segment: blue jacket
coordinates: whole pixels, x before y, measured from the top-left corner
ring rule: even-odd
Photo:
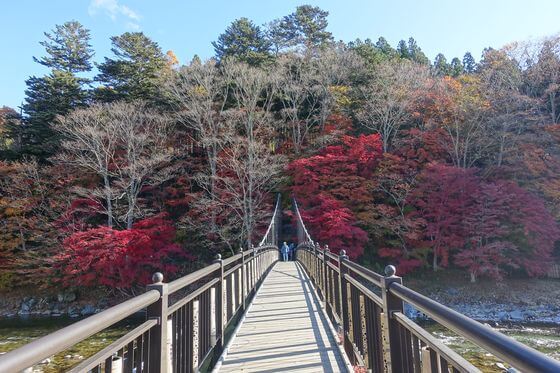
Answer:
[[[281,252],[284,253],[285,253],[289,252],[289,248],[287,244],[283,244],[281,248]]]

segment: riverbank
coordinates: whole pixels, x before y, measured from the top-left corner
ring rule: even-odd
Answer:
[[[464,272],[447,270],[439,272],[427,272],[414,276],[405,277],[403,281],[405,285],[471,318],[496,325],[507,324],[549,324],[560,325],[560,280],[550,279],[505,279],[500,282],[486,279],[482,279],[476,283],[471,283]],[[409,317],[422,318],[422,314],[408,306],[407,313]]]
[[[17,317],[26,318],[41,317],[45,318],[52,317],[64,317],[75,318],[87,316],[97,313],[115,304],[117,304],[125,300],[126,296],[108,296],[105,292],[99,291],[91,291],[83,292],[71,290],[67,290],[55,293],[46,291],[38,291],[34,289],[18,289],[18,292],[4,292],[0,294],[0,318],[12,318]]]
[[[507,324],[531,324],[536,323],[560,325],[560,280],[548,279],[505,279],[500,282],[484,279],[472,284],[464,271],[446,270],[437,272],[428,271],[403,277],[404,284],[409,287],[476,320],[488,322],[494,325]],[[25,317],[66,317],[74,318],[87,316],[101,311],[126,299],[122,294],[110,296],[104,291],[85,291],[67,290],[56,293],[40,292],[35,289],[26,288],[13,292],[0,294],[0,318]],[[406,308],[408,316],[417,319],[422,319],[424,315],[410,307]]]

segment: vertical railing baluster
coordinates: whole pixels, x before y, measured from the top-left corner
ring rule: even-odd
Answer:
[[[236,313],[240,306],[241,302],[241,284],[240,286],[241,278],[241,268],[240,268],[234,271],[234,293],[233,297],[234,301],[234,313],[235,311]],[[234,265],[238,265],[237,263]]]
[[[414,372],[421,372],[420,353],[420,349],[419,340],[417,336],[416,335],[412,335],[412,342],[413,362]]]
[[[112,373],[112,368],[113,356],[111,356],[105,359],[104,373]]]
[[[327,255],[328,249],[328,245],[325,245],[323,249],[322,273],[323,279],[322,278],[323,285],[322,294],[325,305],[328,303],[328,294],[327,273],[327,262],[328,258]]]
[[[373,301],[367,297],[365,297],[364,302],[364,311],[366,343],[367,357],[366,364],[367,362],[367,367],[371,372],[377,371],[378,367],[376,363],[376,343],[374,327],[375,317],[376,317],[374,307]]]
[[[338,260],[339,277],[340,295],[340,315],[342,331],[342,343],[346,350],[347,345],[346,340],[346,334],[349,330],[348,309],[347,281],[345,280],[346,268],[344,261],[348,259],[345,250],[341,250]]]
[[[251,244],[252,252],[253,252],[252,259],[252,289],[255,290],[256,290],[256,286],[258,278],[257,275],[257,251],[253,244],[252,246]]]
[[[186,306],[186,313],[184,329],[184,339],[183,343],[185,347],[184,352],[185,360],[183,364],[185,368],[186,373],[190,373],[193,372],[194,358],[194,308],[193,303],[195,302],[191,300]]]
[[[225,298],[226,303],[225,305],[226,315],[226,319],[224,320],[224,324],[227,324],[231,318],[233,314],[233,273],[230,273],[225,279],[226,287],[225,291],[226,295]]]
[[[176,344],[177,351],[176,355],[178,360],[176,363],[177,369],[176,373],[180,373],[185,372],[185,365],[186,358],[185,351],[187,340],[185,333],[186,323],[186,305],[178,309],[176,313],[177,325],[177,331],[176,329],[177,337],[177,346]]]
[[[437,352],[433,349],[428,347],[430,359],[430,364],[432,373],[439,373],[438,362],[438,356]]]
[[[400,345],[399,343],[401,354],[402,359],[401,368],[403,373],[407,373],[409,372],[408,367],[408,358],[406,346],[406,330],[403,326],[399,325],[398,324],[399,335]]]
[[[247,288],[247,295],[248,297],[251,293],[252,289],[252,255],[250,254],[248,255],[248,259],[246,262],[246,268]]]
[[[444,357],[440,355],[439,357],[440,359],[440,367],[441,367],[440,371],[443,373],[448,373],[449,371],[449,365],[447,361]]]
[[[412,333],[408,329],[404,328],[402,329],[405,329],[405,342],[406,356],[407,368],[409,372],[414,372],[414,360],[413,347],[412,343],[413,343]]]
[[[216,339],[216,343],[217,355],[221,354],[223,346],[224,319],[223,321],[224,307],[223,303],[224,301],[224,291],[223,287],[224,277],[224,271],[223,262],[220,254],[217,254],[216,258],[214,263],[219,263],[220,267],[217,275],[218,281],[215,287],[215,317]]]
[[[317,250],[318,242],[312,245],[312,250],[309,252],[311,253],[310,258],[310,268],[309,268],[311,275],[313,285],[317,288],[317,272],[316,274],[317,266],[317,260],[316,262],[317,254]]]
[[[239,254],[241,254],[241,304],[242,310],[246,310],[246,287],[245,283],[246,279],[245,270],[245,255],[241,246],[239,249]]]
[[[143,363],[142,372],[149,372],[149,368],[150,364],[149,361],[150,356],[149,355],[151,338],[150,337],[150,331],[147,331],[144,335],[143,354],[142,352],[143,359]]]
[[[188,367],[188,361],[192,362],[192,352],[189,357],[188,351],[189,341],[189,335],[187,334],[188,328],[189,319],[188,314],[189,306],[192,307],[192,301],[191,301],[185,305],[181,308],[181,322],[180,333],[181,342],[180,344],[181,348],[180,352],[181,360],[178,365],[181,369],[177,372],[189,372]],[[192,336],[190,344],[192,345]]]
[[[317,264],[317,273],[318,279],[317,281],[318,285],[321,295],[321,299],[323,299],[323,290],[324,286],[323,281],[323,267],[322,260],[324,259],[322,256],[322,250],[320,246],[319,245],[317,252],[317,256],[316,260]]]
[[[343,320],[340,314],[341,312],[340,287],[340,271],[338,271],[339,273],[337,274],[333,273],[334,287],[334,298],[335,312],[339,320]],[[338,258],[338,261],[340,261],[340,258]]]
[[[198,342],[197,346],[198,354],[198,365],[199,367],[203,357],[204,341],[204,329],[205,329],[204,325],[206,316],[204,312],[204,298],[205,292],[197,296],[198,304],[198,324],[196,330],[198,337]],[[195,363],[195,370],[197,368]]]
[[[361,344],[361,335],[362,327],[361,323],[360,304],[360,297],[359,290],[355,286],[351,285],[351,302],[352,307],[351,311],[352,329],[352,340],[354,344],[355,344],[359,351],[363,351],[363,347]]]
[[[128,373],[132,372],[133,362],[133,358],[134,352],[133,343],[132,341],[127,344],[126,350],[126,354],[124,358],[124,365],[123,372]]]
[[[160,299],[156,302],[148,306],[147,311],[147,319],[157,319],[159,323],[151,329],[150,344],[150,368],[150,373],[168,372],[167,341],[167,327],[168,289],[168,285],[163,282],[163,275],[158,272],[153,275],[152,279],[154,283],[147,286],[147,290],[157,290],[160,294]]]
[[[177,365],[179,360],[177,352],[178,352],[177,348],[178,344],[178,337],[177,312],[174,312],[171,316],[171,323],[172,327],[171,328],[172,332],[171,336],[172,344],[172,359],[171,364],[173,368],[173,372],[178,372]]]

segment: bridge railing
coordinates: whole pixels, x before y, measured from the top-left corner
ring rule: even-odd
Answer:
[[[296,256],[308,274],[325,306],[326,311],[333,324],[338,325],[344,349],[353,364],[375,372],[480,372],[477,368],[405,315],[404,302],[413,306],[441,325],[467,339],[522,372],[560,372],[560,362],[553,359],[498,332],[404,286],[394,267],[388,266],[383,276],[351,261],[342,249],[339,256],[330,252],[328,246],[321,247],[307,234],[297,247]],[[304,226],[303,221],[299,221],[298,225]]]
[[[211,265],[166,284],[161,273],[154,274],[153,281],[145,293],[34,341],[24,346],[0,356],[0,373],[18,372],[31,367],[56,354],[60,353],[93,335],[112,326],[138,312],[145,312],[145,321],[108,346],[74,367],[70,372],[111,372],[116,371],[126,373],[193,372],[213,365],[221,353],[224,344],[230,336],[239,318],[269,270],[278,259],[278,248],[275,243],[267,243],[266,236],[261,245],[222,260],[219,255]],[[280,214],[279,198],[275,210],[275,217]],[[277,235],[278,226],[272,228]]]
[[[259,244],[259,247],[269,245],[274,245],[279,247],[279,234],[281,227],[282,222],[281,199],[281,194],[278,193],[276,200],[275,208],[268,227],[266,232],[263,237],[263,238]]]

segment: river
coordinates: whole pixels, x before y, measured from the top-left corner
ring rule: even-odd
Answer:
[[[33,368],[33,372],[55,373],[64,372],[86,358],[92,355],[123,335],[140,323],[140,319],[136,318],[130,318],[79,343],[67,350],[54,356]],[[80,319],[67,317],[56,317],[54,318],[8,318],[0,319],[0,354],[4,353],[17,348],[37,338],[48,334],[75,322]]]
[[[560,360],[560,325],[524,324],[511,324],[513,325],[493,327],[494,329],[511,337],[522,343],[542,352],[555,359]],[[504,364],[498,359],[477,346],[471,343],[464,338],[455,334],[435,323],[422,324],[422,326],[447,345],[484,372],[504,372]]]
[[[56,373],[64,371],[103,348],[130,330],[140,322],[139,318],[132,318],[93,336],[78,344],[68,350],[54,356],[46,362],[35,367],[34,372]],[[59,317],[59,318],[0,319],[0,354],[7,352],[76,321],[76,319]],[[560,326],[542,325],[523,325],[518,324],[495,328],[521,342],[560,360]],[[422,325],[429,331],[478,367],[484,372],[504,372],[499,360],[462,338],[433,323]]]

